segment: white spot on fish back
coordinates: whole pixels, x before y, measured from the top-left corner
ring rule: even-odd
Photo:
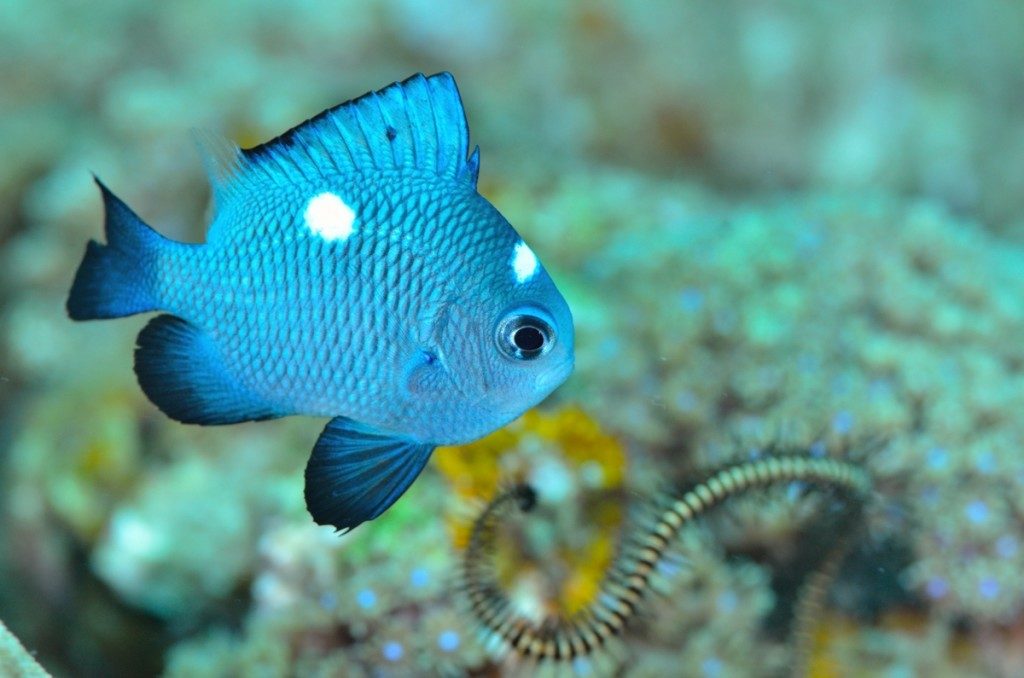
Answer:
[[[539,269],[539,263],[537,257],[525,242],[521,241],[515,246],[512,261],[513,270],[517,283],[521,284],[527,282],[535,276]]]
[[[337,194],[330,192],[323,192],[316,195],[309,200],[304,213],[304,220],[310,231],[329,241],[346,240],[354,231],[355,212]]]

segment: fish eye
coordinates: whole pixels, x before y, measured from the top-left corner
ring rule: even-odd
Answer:
[[[496,340],[499,350],[508,357],[517,360],[533,360],[548,352],[555,341],[555,333],[551,322],[544,318],[539,311],[529,311],[517,310],[508,314],[499,322],[496,333]]]

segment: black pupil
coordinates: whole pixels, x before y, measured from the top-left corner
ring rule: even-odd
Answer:
[[[545,336],[538,328],[530,326],[525,326],[516,330],[513,335],[513,342],[518,349],[529,352],[540,350],[544,346]]]

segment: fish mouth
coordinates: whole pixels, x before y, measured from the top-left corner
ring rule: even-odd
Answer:
[[[556,367],[546,371],[538,376],[535,382],[535,388],[545,397],[555,390],[566,381],[573,371],[574,367],[574,355],[570,354],[565,360]]]

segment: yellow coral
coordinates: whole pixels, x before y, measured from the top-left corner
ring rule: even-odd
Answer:
[[[951,667],[960,675],[978,675],[980,671],[977,665],[977,647],[959,635],[947,639],[938,627],[930,627],[928,617],[920,611],[906,610],[896,610],[885,615],[874,629],[860,625],[854,620],[841,614],[833,612],[825,615],[815,629],[806,674],[810,678],[834,678],[851,675],[874,675],[882,670],[877,666],[864,666],[857,673],[851,670],[849,664],[850,653],[865,643],[860,637],[866,633],[889,634],[890,639],[898,638],[905,644],[911,644],[927,648],[924,652],[940,663]]]
[[[810,678],[837,678],[844,675],[842,668],[838,661],[834,651],[834,646],[838,638],[849,637],[858,632],[858,627],[853,621],[835,614],[827,614],[813,631],[811,646],[811,651],[806,669],[806,675]]]
[[[467,445],[440,449],[435,456],[435,467],[448,479],[456,496],[464,502],[485,500],[497,492],[500,483],[526,480],[540,464],[559,463],[576,485],[590,492],[614,490],[622,485],[626,458],[622,444],[601,429],[597,422],[579,407],[570,406],[552,411],[531,410],[510,425],[479,441]],[[614,554],[614,536],[622,518],[622,510],[618,501],[599,500],[586,508],[593,534],[586,535],[581,548],[579,541],[571,548],[560,549],[560,558],[568,574],[557,601],[552,601],[563,614],[571,614],[585,606],[596,595],[600,581]],[[466,547],[470,526],[455,516],[450,522],[453,541],[459,548]],[[510,578],[523,569],[520,564],[503,569]],[[506,554],[513,561],[524,556]]]
[[[614,557],[614,540],[609,532],[601,532],[591,543],[585,552],[572,552],[564,554],[564,561],[570,566],[570,575],[560,591],[558,605],[565,616],[574,615],[588,606],[598,594],[601,582]]]
[[[590,488],[613,488],[621,485],[626,460],[624,450],[618,441],[602,431],[599,425],[580,408],[571,406],[548,413],[537,410],[529,411],[506,427],[478,441],[467,445],[439,448],[435,455],[435,466],[451,483],[456,494],[465,498],[484,498],[493,495],[501,480],[516,480],[525,477],[531,455],[523,448],[539,442],[543,448],[542,453],[562,457],[570,468],[588,477]]]

